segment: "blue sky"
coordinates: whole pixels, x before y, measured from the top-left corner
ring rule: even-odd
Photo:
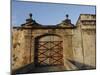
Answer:
[[[29,19],[29,13],[32,13],[33,15],[33,19],[37,21],[35,22],[37,22],[44,25],[55,25],[59,23],[66,18],[65,15],[68,14],[70,19],[71,19],[72,23],[75,24],[76,24],[76,20],[77,21],[80,14],[95,14],[95,6],[78,5],[62,4],[45,3],[44,3],[28,2],[13,1],[12,4],[12,25],[16,26],[20,26],[21,24],[25,23],[25,21],[28,17]]]

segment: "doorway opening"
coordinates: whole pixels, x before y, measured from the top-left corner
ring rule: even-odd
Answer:
[[[63,60],[63,42],[61,38],[62,37],[60,37],[56,35],[47,35],[39,37],[38,37],[35,42],[35,65],[38,66],[52,66],[61,65],[59,66],[64,65]]]

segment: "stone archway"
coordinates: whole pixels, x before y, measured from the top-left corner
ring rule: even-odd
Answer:
[[[63,42],[60,36],[56,35],[49,34],[47,35],[40,36],[35,39],[35,65],[40,66],[47,66],[60,65],[64,65],[63,58],[63,48],[62,44]]]

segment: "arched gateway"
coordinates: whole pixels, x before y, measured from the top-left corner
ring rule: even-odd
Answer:
[[[36,50],[35,53],[35,61],[37,66],[50,66],[59,65],[63,65],[64,64],[63,61],[63,44],[62,46],[63,42],[60,36],[54,35],[42,35],[44,36],[37,37],[35,43],[36,43],[35,46],[36,47],[35,50]]]

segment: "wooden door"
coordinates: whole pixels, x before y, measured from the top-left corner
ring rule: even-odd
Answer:
[[[38,49],[37,53],[38,51],[37,56],[37,63],[39,66],[48,65],[63,65],[63,49],[62,42],[60,38],[56,36],[48,36],[39,40],[37,45],[38,45],[37,51]]]

